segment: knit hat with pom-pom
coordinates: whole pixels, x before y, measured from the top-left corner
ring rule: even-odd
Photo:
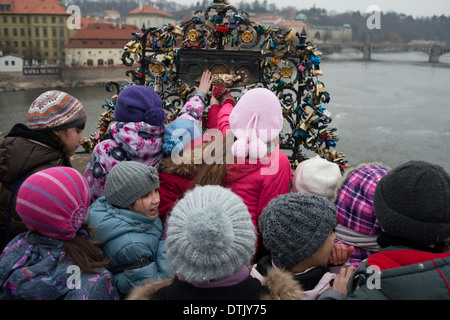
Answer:
[[[166,115],[164,110],[162,107],[162,101],[160,97],[151,87],[142,85],[131,85],[122,90],[117,97],[114,115],[115,120],[121,122],[145,122],[151,125],[158,126],[163,126]]]
[[[241,199],[229,189],[219,186],[207,185],[197,187],[187,193],[174,207],[167,223],[167,234],[166,239],[167,255],[177,274],[189,282],[203,282],[221,279],[232,274],[236,271],[249,263],[255,249],[256,234],[247,207]]]
[[[237,140],[232,147],[231,151],[233,155],[239,158],[245,158],[248,156],[253,159],[261,159],[265,157],[268,151],[267,144],[278,137],[283,127],[283,118],[281,105],[276,95],[271,91],[265,88],[256,88],[248,91],[239,99],[230,115],[229,120],[231,129]]]

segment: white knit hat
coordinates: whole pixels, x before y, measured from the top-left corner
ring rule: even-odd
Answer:
[[[323,158],[318,155],[316,156],[301,162],[293,173],[293,192],[309,193],[328,198],[330,200],[335,194],[335,190],[342,179],[342,175],[338,165]]]
[[[229,189],[218,186],[209,185],[205,186],[198,186],[192,190],[187,192],[183,198],[175,205],[167,223],[167,235],[166,239],[167,255],[176,274],[183,277],[189,282],[204,282],[224,278],[249,263],[255,249],[256,234],[247,207],[241,199]]]

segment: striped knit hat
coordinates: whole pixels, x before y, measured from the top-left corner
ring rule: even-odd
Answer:
[[[89,210],[90,198],[89,188],[86,179],[76,170],[69,167],[54,167],[37,172],[26,179],[19,189],[17,197],[16,210],[21,219],[30,230],[36,231],[41,235],[50,238],[64,240],[69,240],[74,238]]]
[[[83,106],[78,100],[67,93],[55,90],[45,92],[35,99],[28,110],[27,118],[29,129],[44,131],[66,129],[79,126],[85,124],[86,120],[86,114]]]

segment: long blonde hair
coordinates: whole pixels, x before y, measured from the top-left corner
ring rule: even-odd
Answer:
[[[227,156],[230,152],[232,143],[234,142],[234,135],[231,133],[220,139],[213,136],[210,141],[203,143],[199,151],[200,147],[196,148],[191,148],[188,152],[184,152],[175,164],[171,157],[164,158],[160,163],[159,168],[159,172],[164,172],[178,175],[184,177],[191,177],[192,179],[190,187],[193,187],[197,185],[217,185],[224,186],[224,182],[227,171]],[[208,156],[208,161],[204,161],[206,156]]]

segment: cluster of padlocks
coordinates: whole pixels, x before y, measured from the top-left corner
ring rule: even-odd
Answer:
[[[331,114],[324,106],[330,102],[330,95],[325,89],[325,84],[318,78],[324,74],[320,68],[322,54],[312,42],[307,40],[307,35],[304,28],[300,33],[293,28],[285,29],[275,26],[265,26],[258,22],[251,21],[247,13],[238,11],[226,1],[215,0],[203,13],[200,9],[187,21],[177,26],[169,25],[147,28],[143,25],[140,33],[132,33],[132,38],[124,47],[122,62],[128,66],[138,65],[137,69],[125,72],[131,79],[121,84],[108,82],[107,90],[112,91],[114,86],[116,91],[111,101],[105,101],[107,110],[100,115],[98,128],[100,132],[94,132],[85,144],[85,149],[91,152],[97,143],[107,137],[107,125],[112,121],[115,99],[122,88],[131,85],[138,84],[151,86],[162,97],[167,114],[167,123],[174,119],[184,103],[194,91],[194,86],[183,80],[180,71],[180,53],[195,49],[197,55],[220,50],[223,56],[237,57],[236,51],[246,51],[259,52],[258,59],[260,74],[254,83],[242,85],[238,81],[229,85],[232,92],[238,100],[242,92],[253,87],[265,87],[273,91],[279,98],[283,108],[283,115],[290,129],[284,130],[280,138],[281,148],[293,151],[290,157],[294,169],[302,161],[308,158],[301,148],[310,150],[328,160],[337,163],[341,168],[348,167],[346,157],[342,152],[331,151],[339,140],[336,127],[329,127],[332,121]]]

